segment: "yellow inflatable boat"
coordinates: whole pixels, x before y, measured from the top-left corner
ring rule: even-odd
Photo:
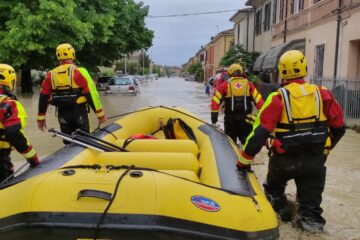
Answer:
[[[235,166],[238,155],[237,146],[225,135],[181,108],[160,106],[146,108],[126,115],[102,129],[97,130],[88,137],[77,138],[78,142],[98,138],[109,143],[105,149],[99,151],[76,144],[72,144],[47,157],[38,167],[26,171],[22,174],[0,185],[0,239],[34,239],[38,240],[61,239],[81,240],[86,239],[173,239],[278,239],[278,225],[276,215],[263,193],[253,172],[239,172]],[[185,139],[179,133],[175,133],[177,139],[166,139],[163,131],[170,119],[181,119],[194,135],[195,139]],[[157,139],[137,139],[129,141],[129,137],[138,133],[154,135]],[[174,120],[173,130],[180,125]],[[97,146],[105,146],[105,143],[98,142]],[[114,145],[119,146],[123,151],[119,151]],[[86,143],[94,146],[90,140]]]

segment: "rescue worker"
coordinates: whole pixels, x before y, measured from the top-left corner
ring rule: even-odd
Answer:
[[[294,179],[297,189],[297,197],[299,206],[298,211],[299,216],[298,223],[301,228],[310,232],[321,232],[326,221],[321,215],[323,211],[320,205],[322,201],[322,194],[325,184],[326,169],[325,164],[329,151],[334,148],[345,132],[342,110],[330,92],[326,88],[306,83],[304,78],[307,74],[307,61],[302,52],[295,50],[286,52],[280,57],[278,66],[279,72],[284,81],[283,86],[269,96],[259,113],[254,124],[252,133],[248,137],[237,164],[238,169],[248,168],[254,157],[261,149],[267,138],[271,136],[271,144],[267,178],[264,187],[265,192],[274,209],[280,216],[283,221],[290,221],[292,217],[289,205],[284,192],[288,180]]]
[[[13,147],[26,158],[31,167],[36,167],[39,163],[37,153],[25,135],[24,130],[26,123],[27,115],[22,104],[18,101],[12,93],[16,84],[16,74],[14,69],[12,66],[5,64],[0,64],[0,141],[0,183],[10,176],[14,173],[13,165],[11,162],[10,154]]]
[[[226,69],[225,68],[221,68],[221,69],[216,70],[216,74],[214,78],[214,87],[217,88],[224,82],[228,80],[229,79],[229,75]]]
[[[255,104],[257,109],[261,108],[263,104],[263,100],[260,93],[256,89],[254,85],[245,77],[242,66],[238,64],[233,64],[229,67],[228,71],[230,78],[218,86],[213,97],[211,107],[211,120],[213,125],[217,125],[219,109],[223,100],[225,105],[224,128],[225,132],[236,144],[237,138],[244,145],[246,138],[252,129],[252,124],[247,121],[247,115],[251,114],[253,109],[252,104],[252,100]]]
[[[95,113],[100,123],[106,122],[106,118],[95,85],[88,72],[85,68],[74,65],[75,51],[71,44],[65,43],[59,45],[56,49],[56,55],[61,65],[49,71],[45,79],[42,84],[40,93],[37,118],[38,128],[43,132],[46,127],[46,112],[49,103],[55,106],[58,112],[58,119],[60,126],[61,132],[68,134],[72,134],[76,129],[80,129],[86,132],[90,132],[90,128],[88,115],[89,105]],[[64,141],[65,145],[70,142]]]

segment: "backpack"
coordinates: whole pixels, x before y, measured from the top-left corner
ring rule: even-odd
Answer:
[[[164,126],[163,127],[164,134],[167,140],[168,139],[188,139],[197,142],[197,140],[193,131],[182,119],[178,118],[169,118],[166,125]]]

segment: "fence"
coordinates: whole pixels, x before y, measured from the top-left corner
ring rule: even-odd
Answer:
[[[330,90],[338,102],[341,106],[343,110],[346,125],[351,127],[355,125],[360,126],[360,79],[344,79],[336,80],[325,78],[321,79],[311,79],[310,82],[314,84],[326,87]]]

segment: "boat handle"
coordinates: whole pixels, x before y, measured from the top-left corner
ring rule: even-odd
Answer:
[[[77,200],[78,200],[83,197],[90,197],[103,199],[109,201],[111,201],[112,194],[107,192],[97,190],[87,189],[83,189],[85,190],[80,190],[78,194]]]

